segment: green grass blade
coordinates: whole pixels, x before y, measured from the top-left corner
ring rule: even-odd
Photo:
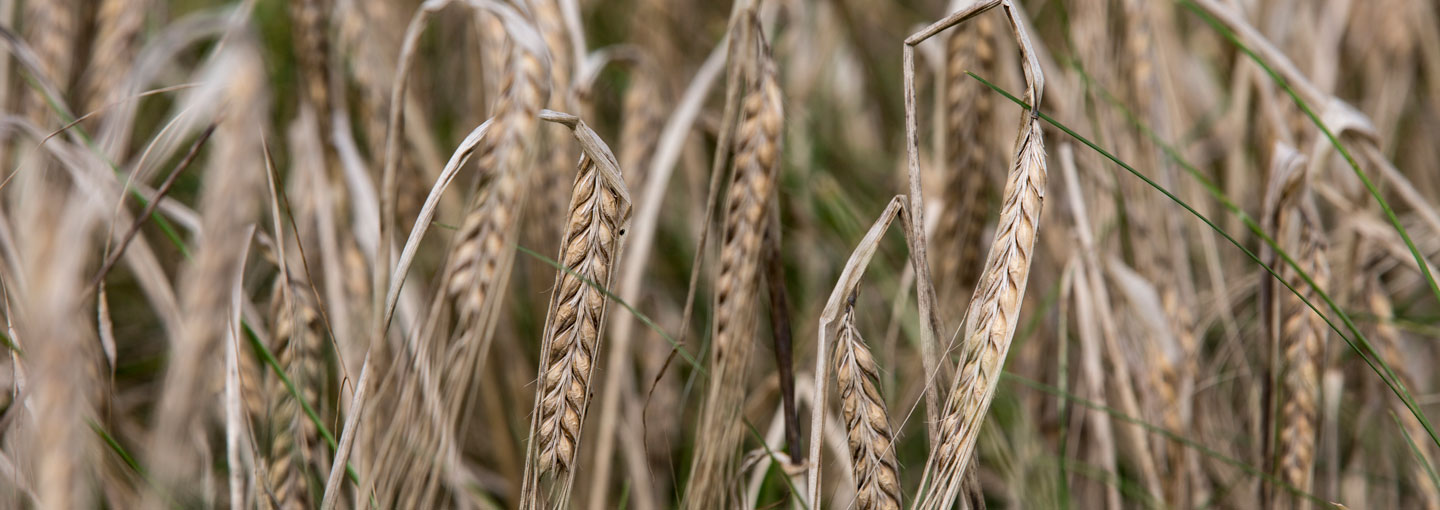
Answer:
[[[1430,463],[1422,453],[1420,448],[1400,421],[1397,414],[1392,410],[1390,414],[1403,436],[1412,453],[1415,455],[1417,462],[1423,466],[1431,482],[1438,489],[1440,489],[1440,478]]]

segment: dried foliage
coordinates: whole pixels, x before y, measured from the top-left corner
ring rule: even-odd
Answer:
[[[0,508],[639,508],[921,508],[1440,508],[1440,434],[1432,420],[1440,313],[1440,10],[1432,0],[1227,2],[1223,0],[921,0],[885,5],[862,2],[482,0],[24,0],[0,5],[0,350]]]

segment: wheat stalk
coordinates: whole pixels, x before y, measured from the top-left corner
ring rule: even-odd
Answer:
[[[93,46],[90,68],[85,72],[84,104],[87,113],[99,109],[107,103],[120,99],[118,92],[123,91],[126,77],[138,49],[146,14],[150,9],[150,0],[101,0],[95,14],[97,30]]]
[[[997,387],[999,373],[1013,337],[1024,292],[1043,200],[1046,177],[1046,164],[1038,119],[1031,119],[1025,129],[1016,162],[1006,186],[1006,196],[990,254],[967,315],[973,322],[966,325],[964,362],[960,367],[952,384],[941,420],[941,431],[934,451],[937,473],[945,483],[953,483],[964,470],[978,438],[978,431]]]
[[[878,390],[878,371],[874,359],[855,325],[854,310],[855,297],[852,293],[844,313],[835,352],[833,366],[838,391],[843,404],[843,415],[847,429],[853,476],[856,484],[856,505],[862,509],[900,510],[901,502],[898,466],[892,444],[893,436],[885,403]]]
[[[644,174],[644,188],[640,193],[640,205],[635,213],[634,240],[629,242],[635,247],[624,260],[621,279],[617,285],[619,298],[627,302],[636,302],[642,294],[646,270],[651,267],[650,256],[669,183],[684,144],[710,90],[721,74],[731,47],[742,46],[733,42],[717,44],[697,71],[661,132],[656,147],[656,152]],[[601,433],[595,443],[591,476],[588,481],[591,501],[587,508],[598,510],[605,508],[609,488],[610,466],[614,456],[617,433],[609,433],[618,423],[623,376],[629,372],[629,356],[617,355],[608,357],[597,419]],[[632,352],[631,343],[641,336],[633,333],[638,321],[630,314],[619,314],[610,323],[614,352]],[[734,96],[727,92],[727,111],[737,109],[740,86],[736,83]],[[636,489],[638,506],[654,498],[645,491]],[[721,130],[722,140],[728,140],[734,129]],[[645,482],[645,477],[632,476],[638,485]],[[666,425],[673,430],[680,428],[680,423]],[[733,111],[725,115],[727,119],[734,119]]]
[[[1320,373],[1322,365],[1327,327],[1322,318],[1312,312],[1293,293],[1282,296],[1282,313],[1285,317],[1281,328],[1282,372],[1282,391],[1285,396],[1279,414],[1280,424],[1278,473],[1283,481],[1302,491],[1308,492],[1312,486],[1319,413]],[[1329,280],[1323,239],[1312,219],[1306,219],[1302,226],[1298,262],[1316,284],[1323,286]],[[1318,295],[1300,279],[1298,273],[1291,272],[1286,278],[1309,299],[1318,299]],[[1277,491],[1277,496],[1288,502],[1289,492]],[[1308,503],[1297,498],[1296,503],[1301,507],[1308,507]]]
[[[618,239],[619,223],[622,214],[618,195],[612,190],[600,187],[594,162],[582,155],[571,201],[571,212],[561,253],[565,268],[557,276],[557,284],[552,301],[552,318],[542,350],[545,356],[541,376],[540,427],[536,441],[541,449],[539,463],[541,473],[566,473],[572,467],[589,389],[590,375],[597,347],[606,301],[602,291],[586,285],[585,280],[608,286],[613,252]]]
[[[754,342],[753,335],[763,234],[778,172],[784,116],[776,70],[766,48],[760,52],[755,76],[751,79],[741,109],[741,121],[737,128],[733,178],[725,207],[724,233],[719,272],[716,280],[714,342],[710,365],[710,379],[697,433],[698,442],[684,499],[685,508],[710,508],[727,500],[729,492],[726,486],[733,473],[733,456],[740,437],[740,411]]]
[[[538,131],[538,146],[545,148],[538,156],[537,166],[529,178],[534,182],[536,197],[526,203],[526,217],[521,240],[531,247],[546,252],[552,251],[563,232],[564,224],[553,219],[566,216],[570,198],[568,180],[576,162],[575,149],[560,143],[565,139],[547,130]],[[529,3],[531,19],[544,44],[548,60],[552,91],[545,107],[562,111],[573,111],[572,91],[575,87],[574,56],[571,44],[572,34],[568,33],[558,0],[536,0]],[[519,277],[528,282],[545,282],[550,274],[550,268],[542,264],[533,264]],[[537,302],[532,305],[538,308],[541,304]]]
[[[465,217],[446,265],[444,282],[444,297],[454,308],[457,320],[456,332],[451,336],[459,343],[479,343],[480,349],[471,355],[482,357],[494,324],[493,314],[508,278],[513,257],[517,221],[528,194],[529,180],[526,171],[532,159],[530,141],[537,131],[539,112],[549,96],[548,78],[549,66],[535,41],[521,42],[511,52],[508,69],[502,84],[503,94],[495,112],[493,125],[477,151],[477,166],[493,174],[493,178]],[[448,373],[469,381],[469,371],[453,364]],[[434,353],[445,355],[443,348]],[[459,357],[450,360],[464,362]]]
[[[82,276],[100,211],[81,194],[53,183],[35,179],[27,187],[27,203],[19,216],[23,258],[18,261],[27,278],[21,296],[6,296],[20,304],[18,322],[22,334],[29,339],[23,365],[34,376],[30,385],[33,395],[13,403],[25,407],[27,427],[14,435],[33,460],[25,476],[34,479],[40,508],[89,508],[95,499],[92,488],[100,458],[97,442],[84,423],[97,417],[97,403],[102,402],[102,361],[92,324],[86,319],[82,297]],[[15,317],[7,306],[7,317]]]
[[[656,64],[648,58],[641,60],[632,70],[632,80],[622,99],[621,129],[618,155],[621,168],[627,170],[627,181],[631,187],[639,185],[646,177],[645,171],[654,155],[665,120],[663,88]]]
[[[861,433],[872,432],[880,428],[875,420],[886,420],[883,405],[873,380],[843,372],[860,367],[839,364],[848,358],[858,360],[863,357],[852,354],[851,339],[863,347],[853,329],[853,297],[857,292],[865,269],[877,250],[882,236],[897,218],[901,220],[904,235],[908,238],[918,231],[908,213],[906,196],[900,195],[893,198],[875,221],[849,257],[828,298],[819,320],[816,364],[813,377],[814,393],[811,409],[811,440],[808,466],[821,466],[822,441],[818,438],[825,436],[827,370],[835,369],[843,400],[847,395],[860,397],[880,407],[868,407],[864,416],[847,415],[846,424],[862,426]],[[888,468],[868,461],[864,467],[867,472],[854,475],[858,497],[866,489],[876,489],[866,493],[867,499],[881,506],[889,500],[884,496],[898,478],[898,470],[891,469],[888,479],[881,472]],[[885,449],[873,448],[880,446],[878,438],[871,437],[860,446],[870,449],[865,453],[877,456],[890,455],[890,468],[894,468],[893,452],[887,452],[892,437],[886,424]],[[806,500],[813,507],[821,502],[821,485],[817,470],[811,470]],[[849,426],[852,460],[857,463],[871,460],[855,454],[855,428]],[[859,391],[846,391],[847,382],[863,384]],[[836,354],[827,354],[831,343],[835,343]],[[856,411],[848,400],[844,412]],[[899,504],[898,491],[894,491],[894,504]],[[869,373],[874,376],[875,369],[871,361]],[[862,359],[871,360],[867,350]]]
[[[316,110],[322,140],[331,137],[331,99],[329,63],[331,50],[329,40],[329,0],[297,0],[289,4],[292,19],[298,69],[302,77],[302,88],[305,98]]]
[[[432,506],[442,504],[437,486],[444,482],[454,489],[453,478],[444,475],[457,467],[459,454],[454,428],[463,413],[479,368],[485,365],[502,296],[509,279],[519,216],[529,190],[528,168],[532,159],[531,145],[539,120],[539,111],[549,97],[548,66],[539,37],[515,12],[498,6],[489,6],[504,22],[513,43],[502,87],[503,92],[487,132],[475,151],[478,166],[492,177],[468,211],[456,236],[441,277],[441,285],[418,340],[405,346],[406,356],[391,369],[404,374],[391,396],[401,412],[416,412],[413,426],[382,429],[375,464],[390,468],[374,479],[378,499],[386,504]],[[398,286],[392,283],[379,317],[381,332],[388,324],[391,307],[398,296]],[[440,331],[440,316],[446,310],[454,311],[454,326],[448,335]],[[394,157],[389,157],[384,181],[393,182]],[[430,2],[427,8],[436,10],[445,2]],[[393,109],[398,98],[392,97],[392,120],[400,117]],[[338,475],[332,470],[330,486],[334,486]],[[413,41],[412,32],[407,32],[407,45]],[[393,130],[387,145],[394,147]],[[422,17],[434,11],[422,9]],[[326,507],[334,497],[327,495]]]
[[[1328,329],[1322,317],[1310,311],[1296,295],[1287,293],[1281,296],[1282,325],[1280,330],[1283,403],[1279,411],[1280,432],[1277,470],[1281,480],[1302,491],[1308,492],[1312,486],[1319,413],[1320,378]],[[1325,254],[1325,243],[1316,218],[1298,211],[1294,215],[1301,221],[1297,257],[1300,268],[1308,273],[1317,286],[1327,286],[1329,272]],[[1287,271],[1286,276],[1292,286],[1313,302],[1318,301],[1318,294],[1302,280],[1296,271]],[[1282,501],[1290,501],[1290,493],[1277,490],[1277,496]],[[1297,498],[1294,503],[1302,508],[1309,506],[1307,501]]]
[[[80,32],[78,16],[80,8],[77,0],[47,0],[35,2],[26,2],[23,9],[24,30],[27,41],[33,49],[39,65],[37,71],[42,79],[47,80],[64,91],[73,70],[76,36]],[[36,124],[44,127],[51,114],[50,100],[64,101],[62,97],[47,98],[39,91],[24,94],[19,113]]]

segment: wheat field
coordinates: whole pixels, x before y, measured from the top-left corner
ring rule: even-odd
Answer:
[[[969,509],[1440,509],[1440,435],[1428,417],[1440,412],[1440,283],[1440,7],[1431,0],[830,0],[0,0],[0,508],[29,509]]]

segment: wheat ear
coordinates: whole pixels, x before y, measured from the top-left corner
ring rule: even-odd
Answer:
[[[726,485],[732,474],[734,453],[740,438],[740,417],[745,383],[754,346],[754,323],[763,235],[779,164],[783,107],[774,64],[767,52],[762,50],[756,75],[751,79],[742,106],[741,121],[737,128],[733,178],[726,204],[720,266],[715,289],[715,321],[709,386],[700,416],[697,448],[684,498],[685,508],[711,508],[725,503],[728,492]]]
[[[986,193],[991,186],[989,168],[1005,166],[987,143],[982,129],[993,122],[994,98],[964,73],[969,68],[987,75],[996,67],[993,19],[977,18],[973,30],[956,29],[947,39],[943,109],[945,134],[944,143],[946,169],[943,188],[945,214],[940,215],[936,229],[938,260],[936,279],[945,300],[954,301],[962,297],[961,293],[973,284],[983,263],[983,232],[988,214]],[[958,314],[962,303],[951,303],[949,308]]]
[[[1309,492],[1312,486],[1319,415],[1320,375],[1323,365],[1325,342],[1328,330],[1323,318],[1312,312],[1295,294],[1287,293],[1281,296],[1282,325],[1280,330],[1283,402],[1279,411],[1280,424],[1278,473],[1285,482],[1302,491]],[[1329,273],[1324,239],[1319,227],[1317,218],[1305,212],[1293,214],[1301,222],[1297,249],[1299,265],[1319,287],[1327,285]],[[1287,281],[1312,302],[1318,302],[1318,294],[1293,271],[1286,271]],[[1300,498],[1292,498],[1288,491],[1276,491],[1280,501],[1294,501],[1297,508],[1309,507],[1308,502]]]
[[[904,235],[908,238],[918,230],[907,208],[907,197],[899,194],[890,201],[851,254],[833,287],[819,320],[816,362],[813,378],[815,396],[811,408],[811,438],[826,437],[826,392],[827,374],[833,368],[826,361],[841,362],[860,339],[853,329],[853,301],[865,269],[878,249],[881,238],[897,218],[901,220]],[[868,460],[862,455],[854,455],[856,430],[848,425],[867,427],[857,431],[863,436],[882,429],[878,420],[884,419],[883,401],[874,390],[874,380],[841,373],[849,368],[835,364],[836,378],[841,388],[842,400],[852,395],[867,399],[866,403],[878,405],[865,408],[865,416],[847,415],[846,421],[853,459],[856,463]],[[884,495],[897,487],[890,480],[898,480],[898,469],[890,470],[891,476],[885,477],[884,460],[865,463],[866,473],[855,473],[856,493],[882,509],[892,500]],[[817,470],[811,470],[806,498],[813,508],[821,501],[821,485]],[[880,448],[881,439],[872,435],[865,443],[866,453],[880,459],[889,454],[890,468],[896,468],[892,453]],[[811,439],[808,466],[821,466],[822,440]],[[846,391],[851,383],[868,384],[870,390]],[[889,434],[890,427],[885,425],[884,443],[887,449],[892,438]],[[855,411],[847,400],[843,412]],[[892,502],[898,507],[900,497],[896,491]],[[867,352],[864,356],[852,355],[856,359],[871,359]],[[830,344],[835,344],[836,353],[830,355]],[[872,361],[870,375],[875,372]],[[922,290],[917,279],[917,291]]]
[[[872,355],[855,325],[855,295],[851,294],[842,319],[834,357],[833,368],[841,401],[856,488],[856,505],[862,509],[900,510],[901,502],[898,466],[892,445],[893,435],[885,403],[878,390],[878,370]]]
[[[512,51],[511,63],[502,87],[505,93],[496,109],[495,122],[477,155],[478,166],[495,175],[487,191],[465,217],[447,268],[446,294],[456,307],[462,337],[475,327],[483,312],[504,263],[504,254],[512,252],[509,236],[514,234],[514,225],[527,188],[524,175],[528,140],[538,124],[538,113],[549,93],[543,86],[548,67],[534,52]]]
[[[568,219],[558,259],[564,266],[557,271],[556,284],[548,310],[546,337],[543,342],[536,406],[536,421],[532,424],[522,508],[543,508],[540,481],[542,477],[553,477],[559,481],[551,490],[554,508],[567,508],[572,484],[576,456],[589,400],[594,363],[599,349],[607,302],[605,290],[610,285],[613,264],[621,247],[622,236],[631,211],[631,203],[618,167],[609,150],[588,150],[581,156],[570,199]],[[583,141],[600,139],[577,121],[577,135]]]
[[[323,368],[323,337],[319,328],[320,316],[312,298],[311,289],[301,281],[291,281],[287,290],[283,276],[276,284],[272,299],[272,351],[276,354],[278,363],[297,388],[299,397],[313,404],[319,402],[320,379]],[[269,485],[279,508],[308,508],[310,504],[309,483],[304,470],[312,457],[312,449],[318,445],[319,435],[315,425],[300,410],[300,405],[278,377],[271,377],[269,383],[271,436],[268,471]]]
[[[1325,337],[1328,330],[1323,318],[1311,312],[1295,293],[1281,293],[1272,301],[1271,318],[1267,325],[1271,332],[1272,358],[1271,370],[1278,375],[1278,392],[1272,398],[1278,432],[1273,446],[1274,474],[1279,480],[1302,492],[1309,492],[1312,485],[1319,415],[1320,381]],[[1327,285],[1329,270],[1326,260],[1323,234],[1309,194],[1304,158],[1288,146],[1277,142],[1271,164],[1271,175],[1263,205],[1266,222],[1283,249],[1294,254],[1298,266],[1319,286]],[[1272,508],[1306,508],[1309,504],[1286,489],[1270,486],[1268,500]],[[1289,284],[1309,301],[1318,301],[1316,289],[1305,283],[1294,269],[1283,265],[1281,274]],[[1267,253],[1273,261],[1279,256]]]
[[[1423,386],[1417,386],[1415,377],[1405,360],[1401,344],[1402,339],[1399,330],[1392,321],[1395,311],[1391,300],[1377,271],[1368,269],[1364,286],[1364,299],[1369,310],[1377,319],[1374,337],[1380,356],[1393,366],[1398,380],[1413,392],[1423,391]],[[1440,508],[1440,488],[1436,487],[1429,475],[1428,466],[1435,466],[1434,448],[1419,438],[1427,437],[1427,432],[1421,422],[1403,403],[1395,402],[1393,411],[1410,437],[1415,440],[1420,459],[1410,470],[1410,478],[1424,508]]]
[[[643,182],[646,170],[655,153],[666,117],[663,83],[656,65],[650,58],[642,58],[632,69],[632,79],[622,98],[621,132],[619,140],[618,155],[622,170],[626,170],[627,182],[633,187]]]
[[[999,221],[985,265],[968,307],[962,345],[963,361],[955,375],[940,417],[938,437],[932,438],[932,448],[915,508],[933,509],[950,507],[960,491],[965,471],[974,452],[979,430],[998,385],[1000,372],[1013,337],[1029,274],[1047,178],[1045,155],[1039,118],[1035,111],[1043,90],[1043,75],[1014,6],[1008,0],[984,3],[957,13],[906,40],[908,48],[943,29],[998,4],[1003,7],[1027,65],[1023,66],[1027,83],[1025,98],[1031,109],[1025,113],[1016,143],[1017,154],[1005,187]],[[913,92],[907,90],[907,97],[913,97]]]

